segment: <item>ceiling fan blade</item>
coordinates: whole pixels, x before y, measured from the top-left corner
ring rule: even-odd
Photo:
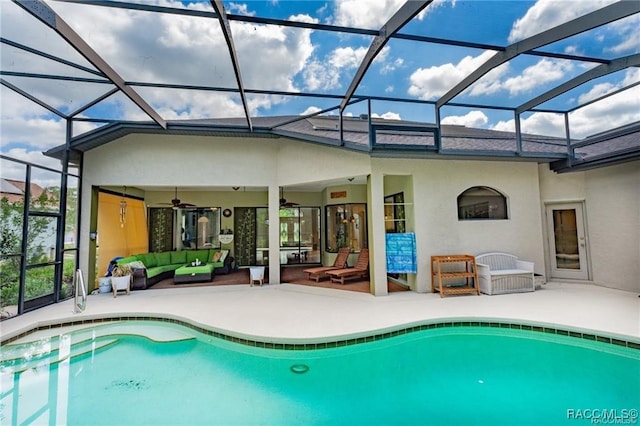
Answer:
[[[291,202],[284,198],[284,193],[283,188],[281,188],[280,197],[279,201],[280,207],[289,207],[296,206],[299,204],[297,203]]]

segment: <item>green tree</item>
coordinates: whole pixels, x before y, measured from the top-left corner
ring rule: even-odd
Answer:
[[[0,308],[17,304],[19,283],[20,265],[22,250],[22,235],[23,225],[24,201],[20,201],[12,203],[4,196],[0,201]],[[48,261],[47,253],[43,245],[41,237],[49,227],[49,219],[45,217],[31,216],[29,222],[29,227],[27,235],[27,264],[36,264]],[[37,284],[29,286],[29,292],[25,295],[29,297],[39,294],[54,282],[54,278],[50,268],[44,268],[42,272],[33,274],[34,280]],[[47,204],[48,196],[44,193],[32,203],[33,208],[40,210],[42,206]]]

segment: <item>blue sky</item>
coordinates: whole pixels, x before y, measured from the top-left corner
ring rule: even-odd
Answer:
[[[237,86],[220,28],[215,20],[182,16],[153,14],[79,4],[48,2],[51,7],[126,80],[233,88]],[[231,26],[245,88],[252,89],[344,95],[373,37],[232,21]],[[546,1],[457,1],[436,0],[400,32],[491,45],[508,45],[609,4],[606,0]],[[360,84],[355,94],[435,101],[491,56],[496,51],[393,39],[381,51]],[[522,55],[498,67],[454,98],[454,102],[491,106],[516,107],[598,64]],[[229,13],[378,30],[404,3],[397,0],[279,1],[223,2]],[[50,112],[3,87],[1,91],[1,153],[58,169],[57,161],[42,156],[41,152],[64,142],[64,122]],[[231,93],[139,87],[135,90],[166,120],[217,117],[239,117],[244,114],[239,96]],[[616,58],[638,53],[640,46],[640,18],[636,15],[539,49],[544,51],[605,58]],[[640,92],[637,87],[573,112],[570,117],[572,136],[581,137],[640,120]],[[65,43],[14,4],[4,1],[1,8],[3,37],[93,68]],[[68,114],[111,89],[111,85],[63,80],[52,82],[5,75],[4,79]],[[639,81],[640,71],[636,67],[603,77],[545,103],[540,107],[566,110]],[[299,115],[339,105],[339,100],[248,94],[249,106],[252,116]],[[514,130],[514,113],[488,108],[444,107],[441,112],[443,123],[502,130]],[[2,49],[2,70],[95,78],[91,73],[47,60],[4,45]],[[80,114],[84,117],[149,121],[149,117],[119,93]],[[384,118],[434,122],[434,110],[431,106],[404,102],[372,102],[372,114]],[[522,116],[522,127],[525,132],[564,136],[564,117],[557,114],[534,113]],[[210,2],[176,2],[169,0],[136,2],[211,11]],[[366,111],[366,103],[360,102],[345,111],[355,116]],[[76,134],[92,129],[97,124],[81,123],[73,127]],[[13,172],[6,167],[2,169],[3,178]]]

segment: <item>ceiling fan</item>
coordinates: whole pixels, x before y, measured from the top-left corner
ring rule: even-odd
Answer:
[[[299,204],[298,203],[287,201],[288,200],[284,198],[283,188],[281,188],[281,191],[279,203],[280,207],[291,207],[296,206]]]
[[[171,200],[171,204],[173,208],[182,208],[195,207],[195,205],[190,203],[182,203],[180,199],[178,197],[177,191],[177,187],[175,187],[175,195],[174,199]],[[164,203],[162,204],[167,204],[168,206],[168,203]]]

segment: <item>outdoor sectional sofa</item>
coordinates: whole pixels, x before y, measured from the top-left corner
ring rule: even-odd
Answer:
[[[120,265],[128,264],[132,267],[133,273],[133,278],[132,289],[136,290],[145,289],[153,285],[162,280],[174,277],[175,270],[197,260],[203,263],[207,263],[213,266],[213,274],[217,275],[226,274],[232,271],[234,258],[230,255],[228,250],[214,249],[199,249],[195,250],[171,251],[153,253],[147,253],[132,255],[115,261]],[[219,251],[220,255],[216,255]]]

